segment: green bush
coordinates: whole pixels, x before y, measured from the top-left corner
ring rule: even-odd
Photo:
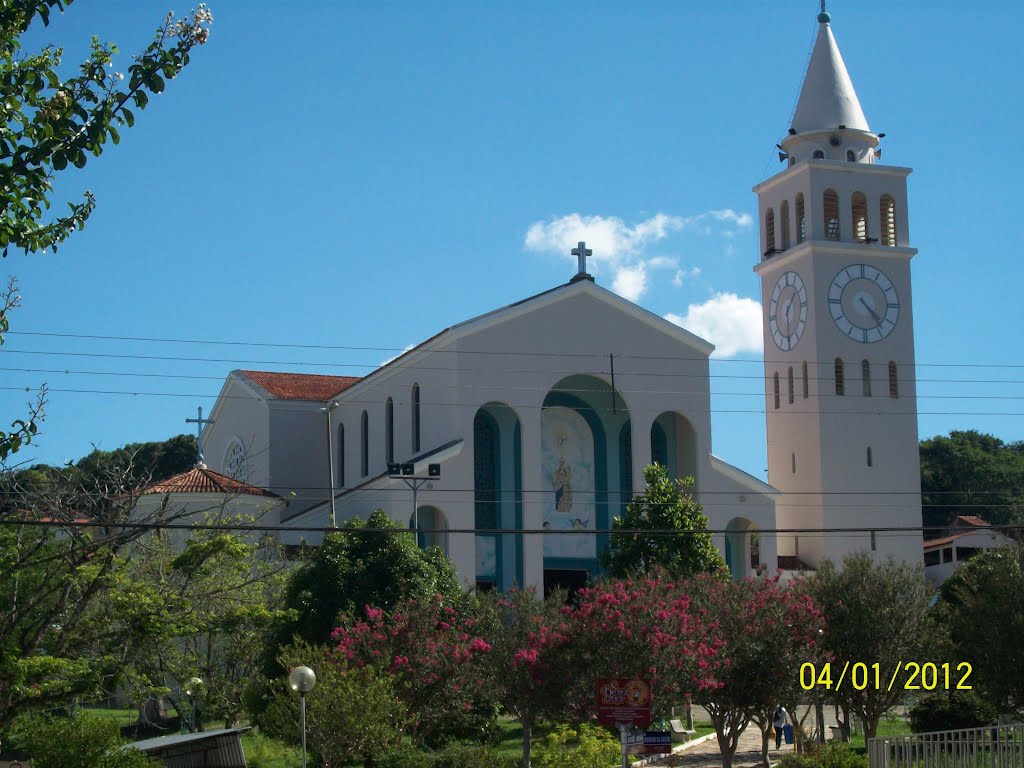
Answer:
[[[612,735],[607,729],[587,724],[582,724],[574,727],[560,725],[553,731],[536,742],[533,748],[531,762],[534,768],[591,768],[614,765],[620,761],[621,755],[620,740]]]
[[[982,727],[995,722],[997,713],[994,707],[970,691],[956,691],[946,694],[924,697],[910,711],[911,730],[916,733]]]
[[[849,744],[838,742],[829,742],[811,751],[801,754],[790,753],[783,756],[779,764],[781,768],[868,768],[867,756],[857,752]]]
[[[21,718],[15,723],[13,739],[17,746],[30,754],[34,768],[155,768],[156,764],[145,753],[132,749],[117,749],[124,742],[120,737],[117,723],[89,714],[71,716],[47,717],[36,715]]]

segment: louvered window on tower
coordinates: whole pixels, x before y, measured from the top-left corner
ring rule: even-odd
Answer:
[[[862,363],[863,397],[872,397],[870,364],[868,360],[864,359]]]
[[[834,362],[835,394],[838,396],[845,396],[844,365],[842,359],[837,357]]]
[[[823,195],[823,208],[825,231],[826,239],[837,241],[841,239],[841,235],[839,215],[839,197],[835,190],[831,189],[827,189]]]
[[[802,395],[805,400],[809,397],[809,380],[808,363],[803,360],[802,367]]]
[[[783,251],[787,250],[790,246],[790,212],[788,199],[781,202],[780,211],[781,241],[781,247]]]
[[[774,407],[775,409],[779,409],[780,405],[780,384],[778,371],[773,374]]]
[[[889,385],[889,396],[893,399],[898,399],[899,395],[899,388],[898,381],[897,366],[894,361],[890,361],[888,365]]]
[[[796,195],[795,204],[795,213],[797,225],[797,243],[801,243],[805,241],[806,237],[806,223],[804,195],[800,193]]]
[[[775,225],[774,209],[770,208],[765,212],[765,223],[766,253],[769,258],[776,252]]]
[[[895,202],[892,196],[885,194],[880,199],[881,244],[884,246],[895,247],[897,239],[896,224]]]
[[[855,192],[852,197],[852,218],[854,239],[859,242],[864,243],[868,242],[867,200],[864,194],[860,192]]]
[[[788,403],[793,405],[794,401],[794,372],[791,366],[788,369]]]

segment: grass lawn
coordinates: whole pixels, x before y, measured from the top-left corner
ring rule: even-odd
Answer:
[[[890,718],[886,717],[879,721],[876,736],[880,737],[907,734],[911,733],[910,724],[901,718]],[[863,732],[851,738],[850,744],[859,754],[866,754],[866,740]]]

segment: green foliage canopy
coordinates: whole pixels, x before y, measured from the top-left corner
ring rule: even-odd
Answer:
[[[421,549],[417,546],[412,533],[378,509],[365,521],[359,518],[350,519],[336,532],[328,533],[309,561],[293,573],[287,589],[286,604],[296,612],[293,620],[284,623],[278,633],[278,647],[286,645],[296,636],[312,644],[327,643],[341,616],[361,617],[364,607],[369,606],[389,611],[409,598],[424,600],[440,593],[448,604],[459,603],[464,593],[457,573],[448,558],[437,548]]]
[[[646,573],[659,565],[675,578],[684,578],[704,572],[714,572],[726,567],[709,534],[701,532],[708,526],[708,518],[692,495],[693,479],[673,480],[668,477],[666,468],[657,463],[644,468],[646,490],[631,500],[624,515],[613,519],[613,530],[608,547],[601,555],[601,563],[610,576],[624,578]],[[680,531],[674,535],[643,533],[644,529]]]
[[[991,435],[970,431],[952,431],[948,436],[938,436],[922,441],[920,445],[922,495],[924,526],[948,526],[957,515],[977,515],[993,524],[1024,524],[1024,441],[1007,443]]]

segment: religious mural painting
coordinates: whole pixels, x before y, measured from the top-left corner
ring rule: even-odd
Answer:
[[[564,407],[546,407],[542,416],[542,476],[546,489],[543,516],[543,529],[557,531],[596,530],[594,444],[590,427],[582,416],[575,411]],[[593,559],[597,556],[595,535],[545,535],[543,549],[545,558]]]

